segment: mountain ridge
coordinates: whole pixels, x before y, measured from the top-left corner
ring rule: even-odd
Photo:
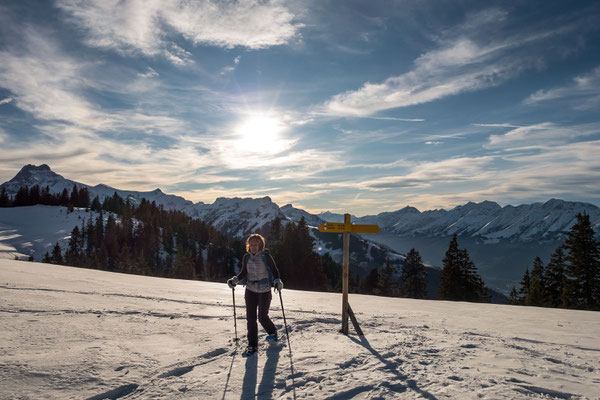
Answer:
[[[486,282],[506,293],[519,282],[525,270],[537,255],[547,262],[552,252],[564,240],[578,213],[587,212],[596,231],[600,229],[600,209],[593,204],[551,199],[543,203],[501,206],[491,201],[469,202],[449,210],[442,209],[422,211],[410,206],[394,211],[360,217],[352,216],[353,223],[379,225],[383,231],[379,234],[352,235],[355,239],[351,252],[352,261],[363,274],[374,265],[383,266],[387,257],[398,260],[412,248],[419,250],[427,266],[440,266],[451,236],[457,234],[461,248],[466,246]],[[314,215],[290,204],[280,207],[267,196],[260,198],[217,198],[213,204],[194,203],[179,196],[165,193],[160,189],[147,192],[121,190],[102,184],[91,186],[73,181],[53,172],[46,163],[38,167],[28,164],[13,179],[1,185],[10,195],[14,195],[20,186],[37,184],[42,187],[49,186],[52,193],[72,189],[73,184],[88,188],[91,198],[97,195],[102,199],[115,193],[137,205],[143,198],[169,209],[178,210],[208,223],[226,235],[241,238],[256,232],[268,235],[272,221],[278,217],[284,225],[289,221],[297,223],[303,216],[315,240],[315,250],[328,252],[337,262],[341,261],[341,236],[318,232],[317,228],[322,222],[343,222],[343,215],[327,212]]]
[[[486,243],[562,240],[574,222],[577,214],[584,211],[588,214],[596,231],[600,230],[600,208],[590,203],[571,202],[553,198],[543,203],[539,202],[529,204],[501,206],[494,201],[470,202],[447,210],[443,209],[420,211],[416,207],[407,206],[398,210],[360,217],[352,216],[352,222],[360,224],[377,224],[385,232],[401,237],[450,237],[455,234],[460,237],[472,237]],[[147,192],[117,189],[104,184],[92,186],[67,179],[51,170],[47,164],[36,166],[28,163],[11,180],[0,185],[10,195],[14,195],[21,186],[49,186],[51,193],[60,192],[64,189],[71,190],[73,185],[88,188],[91,198],[97,195],[102,200],[116,193],[138,205],[142,198],[153,201],[167,209],[175,209],[210,223],[223,232],[235,236],[242,237],[254,231],[259,231],[277,217],[297,222],[304,217],[309,226],[315,227],[324,222],[341,222],[344,215],[328,212],[313,214],[289,204],[280,207],[267,196],[260,198],[219,197],[211,204],[201,202],[195,203],[177,195],[164,193],[160,188]]]

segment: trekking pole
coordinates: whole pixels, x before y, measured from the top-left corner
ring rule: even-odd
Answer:
[[[238,343],[237,326],[236,310],[235,299],[235,288],[232,288],[233,302],[234,320],[235,338],[234,340],[237,346]]]
[[[286,329],[286,335],[288,343],[288,348],[290,357],[291,375],[290,375],[292,382],[292,387],[294,394],[294,399],[296,398],[295,381],[295,375],[293,362],[292,353],[289,335],[285,314],[282,297],[281,291],[280,290],[278,291],[281,304],[281,308],[284,321],[285,331]]]
[[[288,329],[285,315],[283,303],[282,298],[281,291],[278,291],[281,304],[281,306],[284,322],[288,344],[291,353],[291,347],[290,342]]]

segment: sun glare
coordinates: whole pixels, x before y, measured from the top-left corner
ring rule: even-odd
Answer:
[[[236,133],[238,137],[237,146],[242,150],[253,152],[260,152],[275,153],[282,150],[284,146],[280,134],[284,128],[281,122],[274,118],[261,115],[251,117],[238,126]]]

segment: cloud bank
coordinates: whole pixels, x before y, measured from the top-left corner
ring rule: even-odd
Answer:
[[[102,1],[90,2],[82,0],[58,0],[57,5],[68,14],[73,22],[87,33],[86,40],[89,46],[113,49],[123,53],[140,53],[147,56],[163,56],[173,63],[183,65],[191,62],[192,55],[177,44],[177,40],[182,38],[196,45],[200,44],[230,48],[239,46],[255,50],[285,44],[299,35],[300,24],[294,23],[294,15],[279,1],[258,2],[251,0],[227,1],[217,1],[203,0],[188,2],[172,0],[144,0]]]

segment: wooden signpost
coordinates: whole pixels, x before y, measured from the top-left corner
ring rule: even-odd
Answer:
[[[319,231],[329,233],[343,233],[343,264],[342,287],[342,333],[348,335],[348,316],[350,318],[358,335],[363,336],[362,331],[348,302],[349,259],[349,251],[350,233],[378,233],[381,229],[376,225],[355,225],[351,223],[350,214],[344,214],[344,223],[337,223],[327,222],[319,226]]]

